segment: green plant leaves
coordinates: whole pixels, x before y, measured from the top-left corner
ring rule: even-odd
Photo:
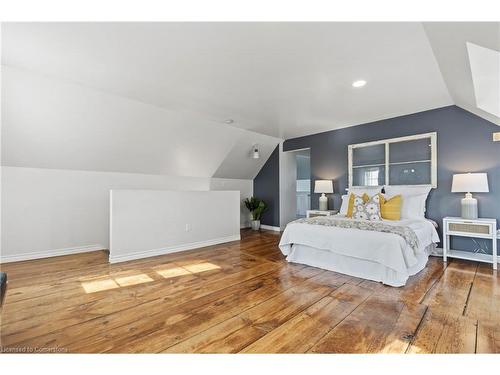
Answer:
[[[264,201],[254,197],[252,197],[250,198],[245,199],[244,203],[247,209],[251,212],[253,221],[254,220],[260,220],[261,217],[263,213],[267,211],[268,208],[266,203]]]

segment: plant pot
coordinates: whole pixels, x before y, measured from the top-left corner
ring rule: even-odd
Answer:
[[[252,230],[259,230],[260,228],[260,220],[252,220],[251,222],[251,226]]]

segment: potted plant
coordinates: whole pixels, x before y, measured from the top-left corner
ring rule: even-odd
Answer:
[[[267,209],[267,204],[263,201],[254,197],[248,198],[244,201],[246,207],[250,212],[252,216],[251,226],[253,230],[260,230],[260,219],[262,215]]]

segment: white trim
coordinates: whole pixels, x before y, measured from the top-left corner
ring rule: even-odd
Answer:
[[[265,230],[268,230],[280,232],[280,227],[267,225],[261,225],[261,228]]]
[[[437,188],[437,157],[438,159],[437,150],[437,132],[433,132],[435,133],[429,133],[431,136],[431,183],[433,188]]]
[[[346,188],[347,192],[352,186],[353,176],[353,145],[348,145],[348,188]]]
[[[390,143],[396,143],[401,142],[421,139],[426,138],[431,138],[437,135],[437,132],[428,132],[430,133],[415,134],[415,135],[399,137],[368,142],[349,145],[353,148],[364,147],[381,144]]]
[[[112,249],[113,237],[112,233],[114,232],[111,230],[113,227],[113,223],[112,219],[113,215],[112,216],[113,210],[113,204],[112,206],[113,198],[113,190],[109,190],[109,235],[109,249]]]
[[[377,164],[371,164],[355,166],[351,167],[354,169],[359,168],[365,168],[379,166],[385,166],[385,163],[381,163]]]
[[[389,169],[390,161],[390,148],[389,143],[385,143],[385,168],[384,185],[388,185],[389,184],[390,174],[390,167]]]
[[[105,246],[98,244],[90,245],[67,248],[56,249],[52,250],[47,250],[16,255],[9,255],[0,257],[0,263],[6,263],[38,259],[45,258],[68,255],[104,250],[107,250]]]
[[[397,162],[389,162],[389,165],[402,165],[409,164],[426,163],[432,163],[432,160],[417,160],[415,161]]]
[[[173,246],[162,248],[154,249],[132,253],[127,254],[119,256],[113,256],[110,253],[109,259],[109,263],[117,263],[132,260],[162,255],[205,247],[219,244],[234,241],[238,241],[242,238],[239,234],[230,236],[218,238],[210,240],[196,242]]]
[[[435,247],[433,252],[430,253],[429,256],[434,256],[442,258],[443,254],[443,248],[441,247],[442,248],[438,247]]]
[[[295,149],[284,151],[284,150],[282,151],[287,153],[290,152],[295,152],[308,150],[312,149],[310,147],[307,147],[303,148]]]

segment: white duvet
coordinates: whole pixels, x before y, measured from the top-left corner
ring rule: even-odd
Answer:
[[[293,222],[288,224],[281,238],[279,248],[286,257],[292,252],[292,244],[303,245],[317,249],[329,251],[336,254],[366,260],[380,264],[400,274],[407,274],[408,270],[418,263],[418,255],[424,252],[429,245],[439,242],[439,237],[432,222],[426,219],[407,219],[398,221],[383,220],[390,225],[404,225],[410,227],[415,233],[419,241],[419,248],[415,252],[400,235],[389,233],[336,227]]]

